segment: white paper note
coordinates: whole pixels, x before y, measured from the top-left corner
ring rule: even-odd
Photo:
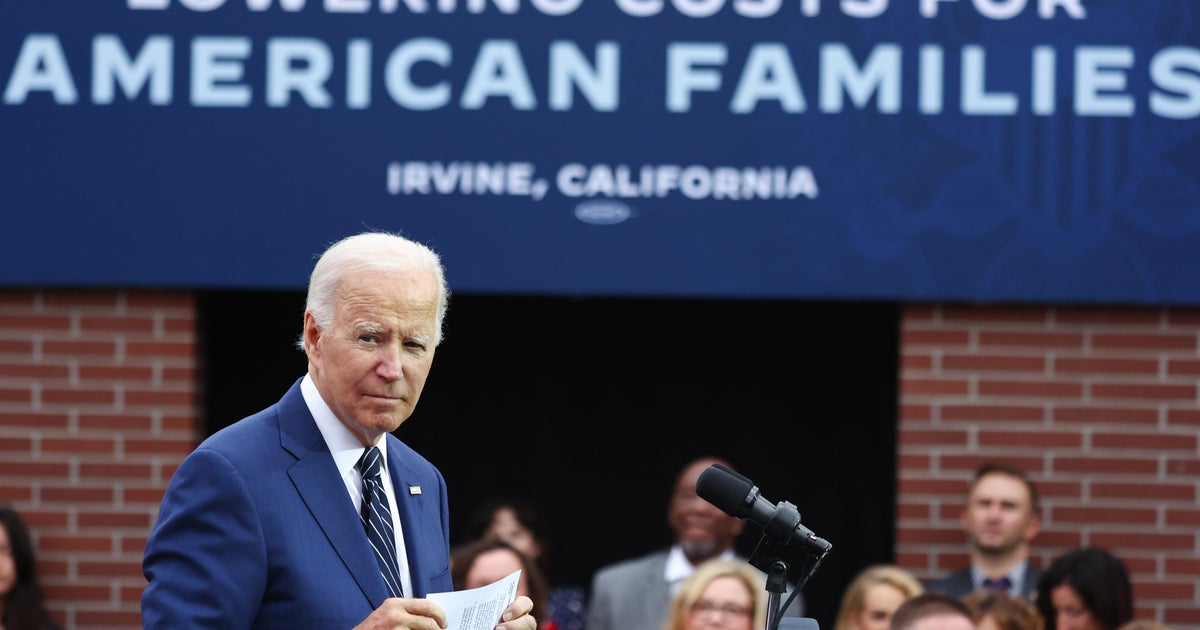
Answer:
[[[500,623],[502,614],[507,606],[514,601],[521,571],[517,570],[495,583],[469,590],[428,594],[427,598],[436,603],[442,608],[446,615],[448,630],[492,630]]]

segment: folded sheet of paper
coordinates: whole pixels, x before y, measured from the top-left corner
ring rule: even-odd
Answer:
[[[446,615],[448,630],[492,630],[500,623],[502,614],[507,606],[514,601],[521,571],[517,570],[500,580],[488,585],[469,590],[428,594],[427,598],[436,603],[442,608]]]

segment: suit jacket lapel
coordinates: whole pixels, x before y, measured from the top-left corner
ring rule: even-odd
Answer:
[[[430,501],[425,499],[424,491],[435,492],[435,488],[422,489],[414,472],[407,468],[389,436],[385,436],[388,446],[388,468],[397,502],[408,562],[414,593],[407,595],[411,597],[423,597],[427,595],[431,586],[426,579],[430,571],[428,553],[421,543],[426,538],[422,525],[429,521],[425,511],[429,509],[437,509],[436,499],[432,505]]]
[[[288,474],[301,498],[330,543],[369,601],[373,609],[381,606],[388,594],[377,564],[363,530],[361,519],[355,511],[327,446],[304,401],[297,382],[278,404],[281,446],[298,459],[289,469]]]
[[[643,619],[655,619],[666,620],[668,604],[663,603],[671,601],[670,585],[665,578],[666,567],[668,556],[664,552],[653,564],[653,571],[643,573],[643,583],[636,586],[635,597],[642,602],[643,608],[641,614]]]

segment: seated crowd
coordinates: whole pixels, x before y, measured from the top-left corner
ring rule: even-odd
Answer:
[[[558,584],[549,578],[549,538],[530,502],[501,497],[481,508],[471,525],[469,541],[451,552],[451,575],[456,591],[487,585],[520,569],[518,594],[531,598],[541,630],[763,630],[770,619],[765,575],[732,550],[743,523],[695,496],[696,477],[712,463],[728,464],[716,458],[693,460],[680,472],[667,514],[676,539],[670,548],[601,568],[595,575],[590,594],[579,586]],[[1126,564],[1108,550],[1091,547],[1067,551],[1043,569],[1029,563],[1029,546],[1040,529],[1038,495],[1032,483],[1016,468],[992,463],[979,467],[971,483],[960,523],[968,540],[969,566],[939,579],[923,582],[901,566],[881,563],[861,569],[844,590],[832,630],[1167,630],[1155,621],[1136,619],[1131,581]],[[0,504],[0,630],[57,630],[45,609],[30,535],[14,510]],[[799,597],[783,599],[783,616],[802,617],[803,597],[790,584],[786,589]]]

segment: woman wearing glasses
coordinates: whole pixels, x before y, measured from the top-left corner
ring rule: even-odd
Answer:
[[[743,562],[720,559],[714,559],[701,564],[692,576],[684,581],[671,601],[664,630],[754,630],[765,627],[767,599],[765,589],[765,578],[761,572]]]

